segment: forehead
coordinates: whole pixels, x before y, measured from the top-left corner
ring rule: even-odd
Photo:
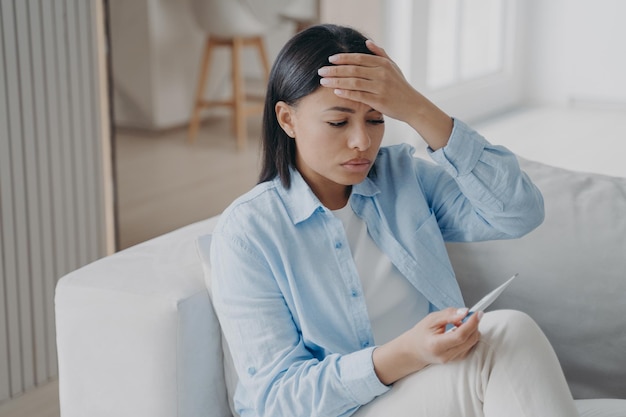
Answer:
[[[312,93],[299,100],[297,107],[297,112],[315,113],[338,112],[342,112],[360,114],[364,114],[374,110],[368,105],[358,102],[339,97],[334,93],[332,88],[323,87],[319,87]]]

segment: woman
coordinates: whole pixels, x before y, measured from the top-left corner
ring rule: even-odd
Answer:
[[[452,119],[412,88],[382,49],[352,29],[325,24],[301,32],[285,45],[272,68],[266,97],[263,133],[263,165],[259,185],[237,200],[223,213],[213,235],[211,254],[214,303],[239,376],[234,403],[241,416],[453,416],[573,416],[576,412],[556,357],[545,337],[528,316],[515,312],[477,313],[462,323],[467,314],[443,241],[470,241],[519,237],[533,229],[543,221],[543,199],[507,149],[492,145],[460,121]],[[406,122],[424,138],[437,165],[411,157],[413,151],[407,144],[381,148],[385,115]]]

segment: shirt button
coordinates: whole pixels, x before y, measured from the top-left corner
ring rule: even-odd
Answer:
[[[250,376],[251,374],[251,376],[256,374],[256,370],[255,367],[249,367],[247,371]]]
[[[362,347],[365,348],[369,347],[370,343],[367,341],[366,341],[362,343]]]
[[[351,292],[351,296],[353,297],[357,297],[358,296],[358,292],[357,291],[353,289]]]
[[[337,242],[335,245],[335,246],[336,249],[340,249],[342,247],[342,243],[341,242]]]

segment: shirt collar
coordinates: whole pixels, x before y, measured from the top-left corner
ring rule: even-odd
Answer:
[[[291,184],[289,190],[284,187],[279,177],[277,177],[273,180],[289,216],[295,225],[307,219],[317,210],[324,207],[300,174],[296,169],[290,168],[290,174]]]
[[[317,210],[327,210],[315,195],[297,169],[290,168],[291,184],[289,189],[284,188],[279,177],[277,177],[273,180],[286,209],[293,223],[297,224],[307,219]],[[370,177],[366,177],[364,181],[352,187],[352,195],[360,195],[366,197],[372,197],[381,191]]]
[[[360,183],[353,186],[352,193],[354,195],[360,195],[366,197],[372,197],[380,192],[379,188],[373,180],[368,176]]]

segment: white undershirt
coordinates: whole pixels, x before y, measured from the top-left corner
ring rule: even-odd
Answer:
[[[343,209],[333,210],[333,214],[342,221],[362,285],[375,343],[381,345],[394,338],[412,327],[429,313],[429,302],[398,270],[378,247],[368,233],[365,222],[356,215],[348,204]]]

